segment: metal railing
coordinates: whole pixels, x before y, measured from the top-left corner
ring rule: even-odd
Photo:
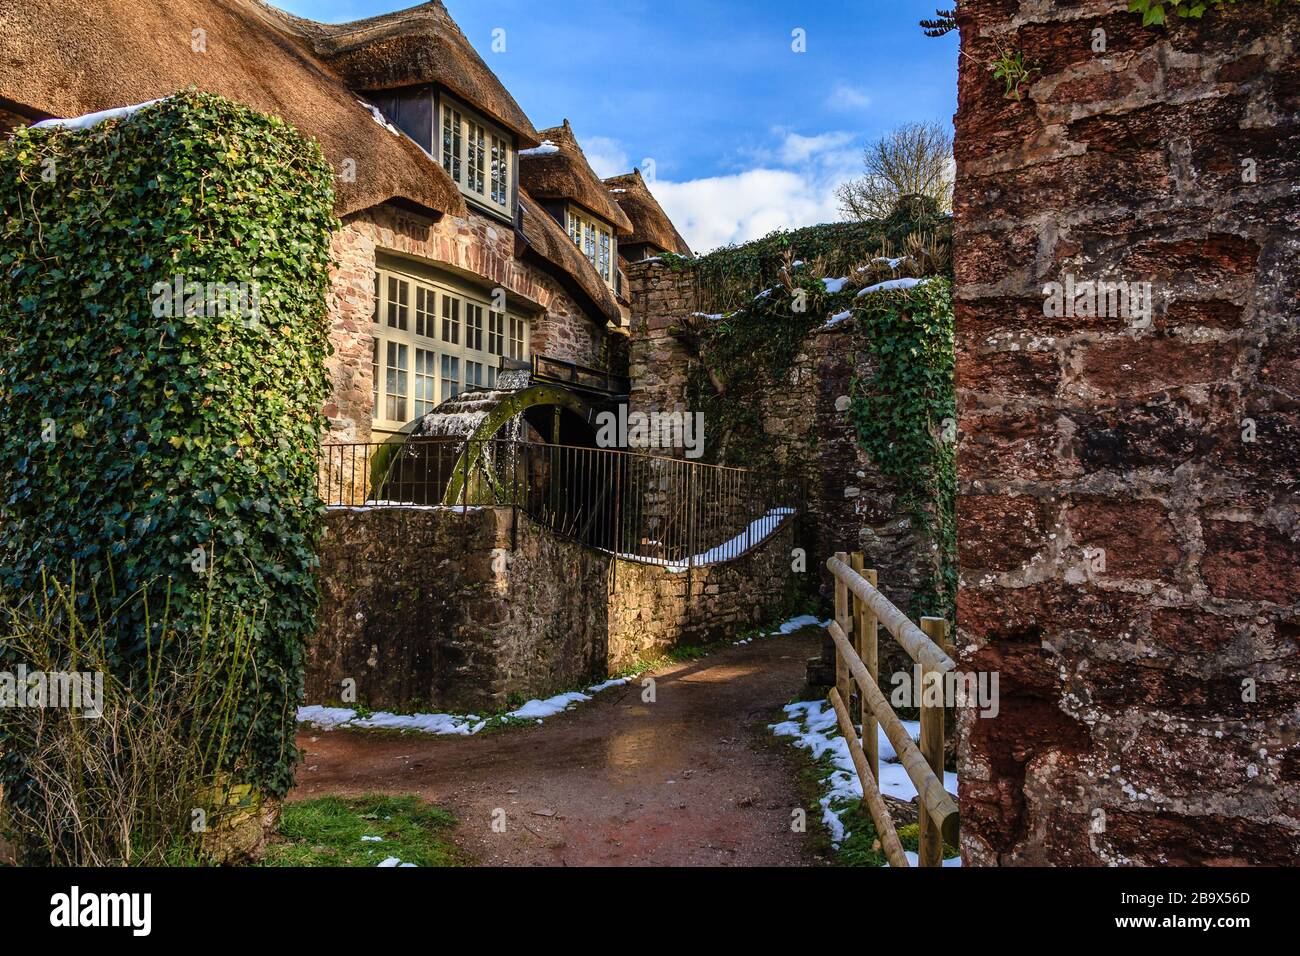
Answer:
[[[881,623],[923,671],[923,685],[954,670],[953,647],[947,640],[948,622],[942,618],[923,618],[919,628],[877,589],[877,572],[865,569],[863,555],[840,553],[826,561],[835,583],[835,616],[828,629],[836,650],[836,685],[828,694],[856,770],[885,855],[892,866],[907,868],[909,864],[879,787],[878,727],[883,730],[919,795],[919,866],[941,866],[944,841],[956,845],[959,817],[956,803],[944,787],[944,702],[932,703],[926,693],[920,693],[920,743],[914,742],[879,687],[877,635]],[[863,736],[859,739],[852,720],[852,704],[856,688]]]
[[[630,389],[630,379],[625,375],[618,375],[606,370],[551,357],[534,352],[528,359],[522,360],[502,357],[499,362],[499,371],[523,370],[530,371],[533,382],[561,384],[583,391],[612,396],[626,396]]]
[[[802,507],[802,486],[787,476],[650,455],[645,452],[560,445],[502,439],[408,438],[401,442],[324,444],[319,487],[327,506],[387,508],[509,506],[559,534],[628,559],[684,571],[741,557],[791,520]]]

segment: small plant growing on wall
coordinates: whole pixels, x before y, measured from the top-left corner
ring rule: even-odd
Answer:
[[[1164,25],[1168,22],[1171,10],[1181,19],[1201,19],[1210,7],[1220,11],[1230,5],[1234,5],[1240,0],[1130,0],[1129,11],[1142,14],[1143,26]],[[1280,6],[1285,0],[1264,0],[1269,6]],[[1292,4],[1298,0],[1289,0]]]
[[[1017,101],[1022,100],[1021,86],[1029,81],[1031,74],[1037,70],[1027,66],[1022,51],[1016,49],[1000,48],[997,56],[990,62],[989,67],[995,78],[1003,81],[1005,88],[1005,98]]]

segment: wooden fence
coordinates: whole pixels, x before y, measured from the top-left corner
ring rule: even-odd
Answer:
[[[840,552],[826,562],[835,582],[835,617],[828,628],[836,648],[836,684],[829,695],[863,789],[864,801],[873,817],[884,853],[893,867],[909,866],[890,813],[879,789],[878,726],[883,729],[918,793],[920,842],[918,860],[920,866],[941,866],[944,840],[956,846],[959,817],[956,803],[943,787],[944,737],[944,675],[956,668],[944,618],[923,618],[919,628],[877,589],[877,573],[864,568],[864,556]],[[881,623],[922,669],[922,686],[912,689],[920,704],[920,744],[913,741],[878,685],[878,627]],[[854,683],[859,690],[862,739],[857,738],[850,708]],[[934,681],[939,681],[939,703],[926,706],[924,688]]]

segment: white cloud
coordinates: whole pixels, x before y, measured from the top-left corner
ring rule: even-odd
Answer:
[[[791,165],[802,163],[814,157],[824,160],[831,157],[854,139],[853,134],[846,132],[829,132],[813,136],[805,136],[792,132],[787,134],[780,150],[780,158],[783,163]]]
[[[737,174],[711,177],[678,183],[661,180],[651,185],[653,193],[694,251],[703,253],[723,245],[749,241],[777,229],[791,228],[839,219],[834,192],[826,183],[812,182],[800,174],[787,170],[757,169]]]
[[[619,141],[608,137],[593,136],[582,139],[580,144],[589,163],[598,176],[602,179],[631,171],[632,167],[627,153]]]
[[[832,90],[827,98],[826,105],[829,109],[843,111],[857,111],[864,110],[870,107],[872,103],[872,98],[865,90],[840,81]]]
[[[694,251],[703,253],[723,245],[747,242],[779,229],[788,229],[839,220],[840,216],[835,191],[839,184],[860,173],[861,153],[851,133],[831,132],[810,136],[785,131],[777,148],[756,157],[760,161],[757,167],[737,173],[677,182],[660,179],[649,186]]]

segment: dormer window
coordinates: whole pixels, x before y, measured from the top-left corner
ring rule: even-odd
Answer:
[[[436,140],[440,148],[436,154],[444,168],[465,196],[502,214],[509,215],[515,159],[512,137],[481,115],[442,94],[440,98],[439,127]]]
[[[612,227],[601,220],[574,206],[569,206],[567,212],[567,230],[570,237],[589,261],[606,284],[613,288],[615,280],[614,270],[615,252],[615,241]]]

